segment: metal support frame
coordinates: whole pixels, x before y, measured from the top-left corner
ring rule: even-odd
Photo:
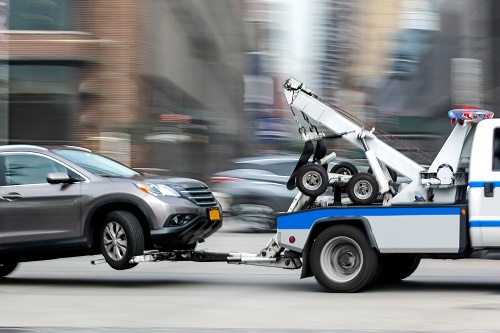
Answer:
[[[297,269],[303,267],[300,258],[296,257],[276,256],[278,257],[265,257],[258,254],[239,252],[213,252],[189,250],[179,250],[166,252],[154,251],[146,251],[143,255],[135,256],[130,260],[131,263],[169,261],[182,261],[205,262],[226,262],[230,264],[235,264],[250,265],[272,267],[287,269]]]

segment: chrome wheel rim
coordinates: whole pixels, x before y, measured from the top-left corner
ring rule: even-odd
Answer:
[[[104,245],[107,255],[112,259],[117,261],[121,260],[124,256],[127,250],[127,239],[125,231],[119,223],[115,222],[109,222],[105,227],[103,236],[104,240]]]
[[[332,281],[340,283],[345,283],[355,278],[359,273],[363,265],[363,255],[361,249],[357,243],[350,238],[344,236],[340,236],[332,239],[326,243],[321,252],[320,257],[320,264],[325,275]]]
[[[365,180],[361,180],[357,182],[356,183],[354,187],[354,192],[356,196],[357,197],[361,199],[366,199],[370,197],[372,195],[373,191],[373,187],[371,183]]]
[[[319,188],[322,184],[323,181],[321,176],[318,172],[310,171],[306,173],[305,173],[303,177],[303,183],[304,187],[308,190],[315,190]]]

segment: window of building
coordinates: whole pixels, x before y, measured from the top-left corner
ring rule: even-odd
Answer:
[[[34,144],[43,143],[66,143],[71,132],[71,122],[76,106],[76,84],[77,67],[58,65],[10,64],[10,75],[8,102],[8,143],[29,143]]]
[[[75,0],[11,0],[9,3],[8,29],[12,30],[43,30],[47,31],[58,30],[73,30],[74,24],[74,18],[72,14],[72,8]]]

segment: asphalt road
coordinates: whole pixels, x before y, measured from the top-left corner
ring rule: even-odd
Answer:
[[[210,263],[171,262],[143,263],[129,271],[114,271],[105,264],[94,266],[90,265],[91,256],[23,264],[9,278],[0,281],[0,333],[63,332],[83,333],[90,332],[243,332],[500,332],[500,262],[473,260],[450,261],[438,260],[424,260],[413,276],[402,282],[391,286],[380,286],[355,294],[328,294],[311,278],[300,280],[300,272],[271,268]],[[257,252],[266,245],[272,234],[240,233],[238,228],[227,225],[223,230],[212,237],[200,247],[216,251],[234,251]]]

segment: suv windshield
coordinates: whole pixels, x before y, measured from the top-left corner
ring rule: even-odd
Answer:
[[[130,178],[139,175],[139,173],[132,169],[126,166],[106,157],[88,152],[75,150],[71,150],[55,149],[54,152],[92,173],[98,176],[107,177],[125,177]]]

